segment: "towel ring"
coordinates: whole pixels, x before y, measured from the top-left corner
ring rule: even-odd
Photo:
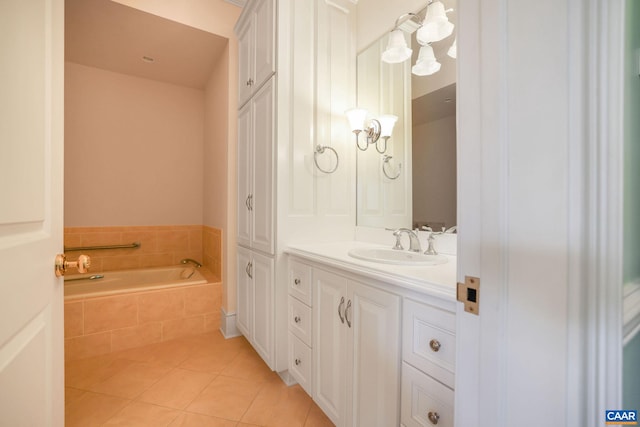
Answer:
[[[329,146],[317,145],[314,152],[314,162],[316,167],[323,173],[330,174],[336,171],[338,167],[339,163],[339,158],[338,154],[335,149]],[[336,163],[333,168],[329,170],[325,170],[320,167],[317,160],[317,154],[324,154],[326,149],[327,149],[333,152],[336,158]]]
[[[383,160],[382,169],[385,176],[389,179],[394,180],[398,178],[401,174],[401,170],[402,164],[398,164],[398,171],[396,175],[394,176],[390,176],[386,169],[386,165],[388,165],[390,161],[393,157],[388,155],[384,155]]]

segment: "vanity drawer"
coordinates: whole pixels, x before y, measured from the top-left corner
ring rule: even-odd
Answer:
[[[432,427],[436,425],[440,427],[454,427],[454,391],[404,362],[402,368],[401,424],[405,427]]]
[[[303,389],[312,397],[312,389],[311,385],[312,373],[312,352],[310,347],[305,344],[293,334],[290,331],[289,336],[289,372],[298,382]]]
[[[288,319],[289,326],[289,330],[307,345],[311,347],[312,319],[312,315],[311,308],[294,298],[289,296],[289,321]]]
[[[312,306],[312,291],[311,287],[312,279],[312,268],[309,266],[290,259],[289,262],[289,294],[294,296],[309,306]]]
[[[403,360],[452,388],[454,387],[455,350],[455,313],[433,306],[406,299],[403,308]]]

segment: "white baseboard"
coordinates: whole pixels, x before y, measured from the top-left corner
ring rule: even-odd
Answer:
[[[236,326],[236,313],[227,314],[223,308],[221,308],[221,325],[220,330],[224,337],[227,339],[243,335],[239,331]]]
[[[297,380],[289,373],[289,369],[284,371],[278,372],[277,373],[281,379],[287,386],[291,386],[295,384],[297,384]]]

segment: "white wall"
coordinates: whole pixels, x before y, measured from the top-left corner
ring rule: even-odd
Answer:
[[[202,224],[203,148],[204,97],[202,91],[121,74],[67,62],[65,66],[65,227],[85,226],[174,225]]]

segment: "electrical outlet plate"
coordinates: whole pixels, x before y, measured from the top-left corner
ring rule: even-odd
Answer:
[[[465,311],[477,315],[479,314],[479,291],[480,279],[476,277],[465,276],[465,282],[463,283],[457,282],[457,300],[463,303]]]

